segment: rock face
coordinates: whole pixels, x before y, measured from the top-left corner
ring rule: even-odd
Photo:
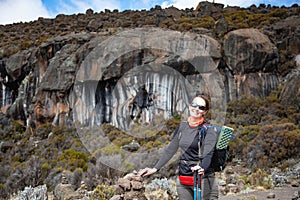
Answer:
[[[228,67],[233,74],[236,84],[238,96],[246,95],[245,96],[265,97],[273,90],[277,89],[279,85],[279,79],[276,73],[278,62],[278,51],[275,45],[270,41],[268,37],[256,29],[242,29],[230,32],[224,37],[224,46],[223,46],[226,63]]]
[[[286,102],[289,104],[297,105],[298,109],[300,108],[300,103],[299,105],[300,99],[300,91],[299,87],[300,83],[300,69],[299,67],[291,73],[286,77],[286,81],[281,94],[280,99],[281,97],[282,102]]]
[[[281,99],[289,103],[299,105],[299,74],[296,65],[299,54],[299,16],[293,16],[262,30],[252,28],[248,29],[240,29],[228,32],[228,23],[224,17],[216,23],[216,39],[210,31],[205,31],[210,35],[188,32],[180,32],[151,27],[137,28],[120,31],[114,34],[110,32],[100,32],[102,26],[95,20],[90,20],[87,27],[93,31],[99,32],[81,33],[74,33],[49,39],[37,47],[20,51],[7,58],[2,58],[0,62],[1,83],[0,104],[1,110],[6,116],[15,120],[21,120],[28,126],[38,126],[43,123],[49,122],[55,125],[70,125],[74,123],[92,126],[106,122],[126,130],[134,123],[132,119],[140,116],[137,120],[147,124],[171,117],[175,114],[186,114],[188,102],[192,96],[198,93],[204,93],[211,97],[213,110],[219,110],[219,114],[212,112],[212,119],[221,124],[225,117],[221,113],[225,113],[224,106],[226,102],[237,99],[243,96],[265,97],[282,85]],[[223,10],[223,5],[203,3],[196,10],[199,16],[206,16],[210,13],[217,15]],[[140,87],[145,87],[149,96],[144,100],[148,102],[144,108],[134,106],[134,99]],[[161,16],[163,12],[162,22],[168,15],[178,18],[180,13],[179,9],[172,8],[165,10],[158,7],[153,11]],[[275,32],[286,29],[286,24],[290,24],[292,28],[278,36]],[[291,60],[283,59],[281,54],[286,51],[290,56]],[[279,66],[287,66],[287,69],[280,69]],[[89,17],[94,13],[89,10]],[[279,74],[284,71],[284,78]],[[49,22],[41,19],[44,23]]]
[[[239,74],[241,75],[250,73],[261,72],[271,72],[275,71],[278,61],[278,52],[276,46],[272,43],[268,37],[256,29],[240,29],[228,33],[224,38],[224,44],[223,48],[226,62],[230,70],[232,70],[234,74]]]
[[[4,65],[7,74],[12,73],[6,84],[3,85],[2,107],[10,99],[15,99],[7,112],[10,116],[24,120],[34,120],[38,124],[48,122],[63,125],[77,121],[85,125],[93,125],[108,122],[125,129],[132,123],[129,114],[130,101],[136,94],[140,86],[144,85],[147,91],[156,98],[153,106],[143,112],[143,122],[149,122],[158,116],[169,117],[177,113],[185,113],[190,98],[197,93],[205,93],[210,95],[217,106],[244,95],[250,95],[263,98],[279,87],[279,77],[275,74],[278,61],[278,52],[267,36],[256,29],[245,29],[229,32],[225,37],[223,47],[215,40],[209,36],[163,30],[155,28],[145,28],[125,31],[112,36],[104,36],[97,34],[73,35],[54,38],[41,45],[37,51],[22,51],[10,57]],[[218,69],[223,48],[226,67],[224,75]],[[15,89],[8,86],[18,80],[22,80],[20,87]],[[11,95],[6,95],[11,88]],[[295,80],[292,75],[291,79]]]
[[[74,107],[75,118],[82,123],[88,122],[98,124],[102,122],[111,122],[115,125],[125,129],[132,123],[129,117],[129,112],[130,100],[136,96],[138,91],[139,87],[144,86],[150,95],[155,96],[154,105],[144,112],[144,121],[149,122],[154,120],[155,116],[162,115],[164,119],[171,116],[175,113],[184,113],[186,109],[186,105],[190,98],[196,91],[191,89],[194,86],[189,83],[189,79],[198,79],[199,82],[210,82],[209,77],[213,72],[218,74],[217,66],[221,57],[220,50],[220,45],[212,38],[203,35],[199,36],[195,34],[161,30],[162,29],[135,29],[117,34],[105,40],[90,53],[82,63],[76,77],[75,86],[76,96],[81,96],[81,99],[75,99],[76,108]],[[198,91],[210,90],[209,86],[203,84],[198,86]],[[222,88],[222,82],[214,82],[216,88]],[[196,78],[195,75],[199,72],[204,74]],[[215,91],[208,91],[212,93]]]

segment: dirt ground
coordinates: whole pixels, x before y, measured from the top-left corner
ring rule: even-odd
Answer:
[[[278,200],[292,200],[292,197],[293,199],[295,193],[298,192],[300,193],[300,187],[285,186],[285,187],[276,188],[269,190],[260,191],[256,191],[250,192],[246,194],[229,194],[225,196],[220,195],[220,200],[264,200],[268,199],[273,200],[271,199]],[[267,198],[267,196],[271,193],[275,194],[275,198]],[[299,198],[296,200],[300,200],[300,198]]]

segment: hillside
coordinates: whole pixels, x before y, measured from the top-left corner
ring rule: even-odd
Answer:
[[[0,109],[0,197],[5,199],[29,186],[43,188],[50,198],[70,195],[74,199],[90,195],[94,199],[106,199],[126,191],[114,189],[127,182],[119,178],[133,171],[155,163],[179,122],[186,119],[188,102],[195,94],[202,93],[210,97],[212,106],[208,119],[212,124],[229,126],[235,128],[235,139],[230,145],[230,159],[225,172],[219,176],[223,183],[219,193],[225,195],[253,190],[286,186],[299,188],[300,120],[300,8],[297,4],[290,7],[276,7],[263,4],[247,8],[229,7],[217,3],[200,2],[197,8],[181,10],[174,7],[163,9],[159,6],[148,10],[136,11],[128,10],[121,12],[116,10],[97,13],[90,9],[85,14],[69,15],[59,15],[52,19],[40,18],[36,21],[0,26]],[[169,199],[176,199],[173,182],[177,168],[176,161],[172,161],[153,177],[142,181],[144,185],[134,182],[134,186],[139,195],[147,194],[161,199],[155,189],[162,189],[162,194],[167,191]],[[139,115],[131,103],[142,87],[152,96],[145,102],[147,106]]]

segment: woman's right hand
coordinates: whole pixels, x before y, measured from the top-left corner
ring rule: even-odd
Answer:
[[[143,169],[139,172],[140,176],[145,177],[153,174],[157,172],[158,170],[155,168],[146,168],[144,169]]]

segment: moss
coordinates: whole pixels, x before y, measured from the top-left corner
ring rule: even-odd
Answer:
[[[44,139],[47,138],[50,133],[51,133],[52,129],[52,124],[50,123],[45,123],[43,124],[36,129],[34,133],[34,136],[38,136]]]
[[[223,14],[223,16],[231,30],[239,29],[244,28],[262,28],[267,25],[275,23],[286,17],[284,17],[288,13],[283,9],[278,9],[273,11],[268,14],[262,14],[252,13],[246,10],[241,10],[234,12],[227,12]]]
[[[49,171],[50,167],[51,166],[47,163],[49,162],[44,162],[46,163],[43,163],[41,167],[42,173],[45,173]]]
[[[270,17],[277,17],[281,19],[284,19],[288,17],[288,14],[287,9],[283,8],[278,8],[276,9],[269,14]]]
[[[170,132],[173,132],[179,124],[181,121],[181,117],[180,117],[177,115],[174,117],[166,120],[165,124],[168,130],[170,130]]]
[[[175,22],[173,20],[169,19],[166,19],[162,21],[160,25],[161,28],[168,28],[173,29],[175,28],[171,28],[175,26]]]
[[[296,109],[294,106],[284,106],[278,98],[280,90],[274,91],[268,97],[259,99],[260,98],[246,97],[229,103],[227,111],[227,120],[226,124],[229,126],[234,126],[235,132],[235,137],[234,141],[230,143],[230,155],[232,155],[243,160],[253,167],[259,167],[263,168],[274,167],[278,162],[282,162],[286,159],[293,157],[300,153],[297,147],[300,145],[299,124],[300,114],[295,113]],[[249,163],[249,159],[258,161]]]
[[[215,25],[215,19],[213,17],[209,16],[203,16],[205,17],[197,18],[194,20],[193,21],[193,27],[196,28],[200,27],[203,28],[209,29],[213,29]]]
[[[9,162],[10,168],[13,169],[20,165],[22,163],[20,161],[16,161],[14,162]]]
[[[163,146],[163,143],[159,141],[151,141],[147,143],[146,142],[145,147],[149,150],[150,150],[154,148]]]
[[[62,173],[64,170],[64,168],[60,166],[61,167],[57,167],[55,168],[56,174]]]
[[[18,121],[14,121],[11,123],[11,127],[10,132],[17,133],[23,133],[26,129],[26,127]]]
[[[182,17],[178,19],[177,22],[180,23],[192,23],[192,19],[190,18],[184,17]]]
[[[29,48],[33,46],[35,44],[31,41],[23,41],[22,43],[21,41],[20,48],[22,50],[24,50]]]
[[[182,24],[178,24],[176,30],[183,32],[186,31],[190,31],[188,30],[192,29],[192,24],[190,23],[180,23]]]
[[[292,123],[284,123],[280,124],[273,124],[262,126],[260,129],[260,135],[253,140],[253,143],[250,144],[251,148],[249,149],[260,149],[260,152],[255,155],[256,160],[258,160],[257,166],[263,168],[272,167],[276,167],[277,163],[290,158],[295,157],[299,154],[300,138],[300,130]]]
[[[112,141],[112,143],[119,147],[123,146],[124,145],[128,144],[133,141],[133,137],[128,135],[126,135],[122,134],[124,135],[119,135],[117,138]]]
[[[73,149],[67,149],[69,150],[64,150],[61,156],[58,157],[58,160],[65,168],[70,170],[73,171],[77,168],[81,168],[85,171],[87,170],[88,166],[87,167],[87,162],[89,157],[86,153],[82,152],[79,152]]]
[[[224,17],[229,27],[233,27],[233,29],[248,28],[250,27],[248,23],[247,22],[248,15],[249,15],[247,11],[239,11],[235,12],[230,12],[224,13]]]
[[[115,192],[115,188],[112,186],[108,186],[104,184],[99,184],[101,185],[97,185],[97,186],[93,192],[93,193],[90,198],[92,200],[99,200],[97,199],[106,200],[110,199],[114,196]]]
[[[129,173],[133,171],[135,167],[134,166],[132,163],[126,162],[123,164],[125,165],[125,169],[126,173]]]
[[[262,169],[257,169],[256,172],[251,174],[246,177],[243,178],[244,182],[249,184],[253,186],[261,186],[266,189],[270,189],[273,188],[273,184],[272,183],[271,178],[268,172]]]
[[[14,156],[10,159],[14,162],[18,162],[22,159],[20,159],[20,155],[16,155]]]
[[[124,156],[125,155],[124,151],[119,147],[114,145],[112,146],[107,146],[98,150],[98,151],[94,153],[99,154],[103,154],[107,155],[120,154]]]

